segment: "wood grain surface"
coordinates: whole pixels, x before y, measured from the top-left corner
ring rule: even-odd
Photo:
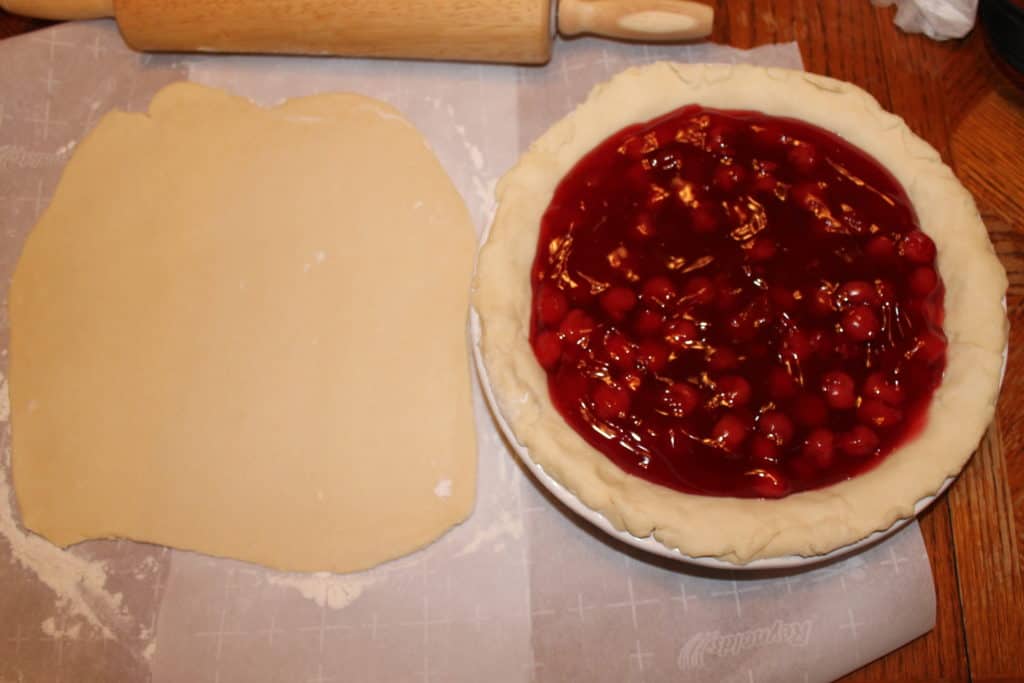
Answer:
[[[774,42],[798,41],[807,69],[854,82],[872,93],[884,106],[905,118],[910,127],[937,148],[975,197],[1010,276],[1008,306],[1011,322],[1010,355],[997,419],[959,481],[920,520],[931,560],[938,603],[937,622],[934,631],[843,679],[849,681],[1024,681],[1024,574],[1024,374],[1024,96],[996,69],[980,29],[962,40],[940,43],[903,33],[892,24],[893,10],[876,8],[867,0],[714,0],[716,15],[712,41],[743,48]],[[47,23],[20,19],[0,12],[0,38],[38,28]]]

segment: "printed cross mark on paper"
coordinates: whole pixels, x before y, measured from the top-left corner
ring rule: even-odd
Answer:
[[[685,582],[680,581],[679,595],[671,597],[671,601],[681,602],[683,606],[683,610],[684,614],[688,613],[688,605],[690,601],[698,599],[696,595],[689,595],[687,592]]]
[[[608,608],[629,607],[631,612],[632,622],[635,631],[638,629],[637,606],[641,605],[661,602],[659,600],[651,599],[637,600],[635,594],[632,577],[627,577],[627,582],[628,600],[621,602],[607,604]]]
[[[28,117],[26,120],[32,123],[39,124],[39,129],[41,133],[41,139],[44,141],[48,140],[51,127],[55,125],[65,126],[68,125],[68,121],[58,120],[51,117],[51,102],[48,100],[44,103],[41,115],[34,117]]]
[[[865,625],[863,622],[856,621],[852,608],[848,608],[848,617],[847,621],[839,625],[840,630],[848,630],[855,640],[859,639],[859,635],[858,627]]]
[[[732,590],[724,591],[711,592],[712,597],[716,597],[733,596],[735,603],[736,612],[738,617],[742,617],[742,611],[741,596],[746,593],[753,592],[761,590],[761,586],[753,585],[747,585],[740,588],[738,582],[734,580],[730,582]]]
[[[628,656],[631,664],[635,661],[639,671],[644,671],[646,659],[653,658],[654,654],[653,652],[642,650],[640,642],[638,638],[635,643],[635,649]]]

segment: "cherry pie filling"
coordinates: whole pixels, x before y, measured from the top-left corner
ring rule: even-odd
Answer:
[[[678,491],[715,496],[775,497],[834,484],[873,467],[923,426],[928,405],[945,368],[946,340],[942,331],[943,286],[935,265],[935,244],[919,228],[911,203],[897,181],[871,157],[831,133],[803,122],[746,111],[715,110],[692,105],[613,135],[582,159],[560,183],[542,221],[533,270],[531,341],[536,358],[546,372],[552,403],[575,431],[624,471]]]

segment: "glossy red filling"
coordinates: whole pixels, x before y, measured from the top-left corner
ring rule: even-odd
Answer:
[[[538,361],[546,369],[551,399],[564,418],[583,438],[627,472],[681,491],[719,496],[777,497],[838,482],[869,469],[919,429],[945,366],[946,340],[942,330],[943,287],[935,267],[935,245],[919,228],[911,204],[897,181],[872,158],[829,132],[802,122],[743,111],[723,111],[690,106],[615,134],[582,159],[561,182],[543,219],[534,267],[531,341]]]

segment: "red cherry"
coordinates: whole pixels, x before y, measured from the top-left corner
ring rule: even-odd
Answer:
[[[930,294],[936,287],[938,283],[938,276],[936,272],[933,268],[926,266],[919,266],[912,271],[908,277],[908,283],[911,292],[919,296],[924,296]]]
[[[750,485],[752,491],[760,497],[769,499],[780,498],[786,495],[789,491],[789,487],[784,477],[773,469],[765,468],[759,468],[744,474],[744,479],[751,482]]]
[[[793,145],[787,154],[788,161],[796,168],[799,173],[806,175],[812,173],[818,162],[819,157],[816,148],[812,145],[799,141],[794,141]]]
[[[806,438],[804,444],[802,451],[803,456],[813,462],[821,469],[825,469],[831,466],[834,456],[834,435],[830,430],[822,428],[811,430]]]
[[[720,214],[713,208],[705,203],[693,208],[690,213],[691,226],[694,232],[701,234],[709,234],[715,232],[718,228],[721,222]]]
[[[652,168],[663,171],[675,171],[681,169],[684,163],[684,159],[679,151],[671,149],[661,149],[652,155],[649,160]],[[667,137],[664,142],[671,142],[672,138]],[[659,141],[662,135],[658,135]]]
[[[881,330],[881,322],[873,309],[865,305],[858,305],[853,307],[842,316],[842,324],[844,332],[850,339],[860,342],[868,341],[875,338]]]
[[[789,288],[778,285],[773,285],[769,287],[769,298],[771,302],[779,311],[788,312],[795,310],[798,302],[794,295],[794,291]]]
[[[807,305],[810,312],[814,315],[821,317],[832,314],[835,310],[835,305],[833,291],[833,286],[823,283],[813,291],[807,300]]]
[[[633,329],[639,336],[650,336],[660,332],[664,323],[664,318],[661,313],[650,309],[642,309],[636,315],[633,322]]]
[[[875,372],[870,374],[866,377],[862,386],[862,392],[865,398],[874,399],[878,399],[890,405],[897,406],[903,403],[904,399],[904,392],[902,387],[895,382],[890,380],[881,372]]]
[[[841,307],[856,304],[878,304],[877,294],[874,283],[857,280],[844,283],[839,289],[837,293],[837,298]]]
[[[561,340],[557,334],[551,331],[544,331],[537,335],[534,341],[534,351],[540,365],[547,370],[554,368],[558,363],[561,357],[562,348],[562,344]]]
[[[747,421],[735,413],[726,413],[716,421],[711,434],[712,440],[721,448],[731,453],[736,453],[750,431],[750,427]]]
[[[672,347],[682,348],[700,340],[700,330],[696,323],[687,319],[678,319],[669,322],[665,327],[665,339]]]
[[[773,259],[777,251],[777,245],[775,241],[769,237],[765,236],[759,236],[753,242],[747,253],[749,259],[754,262],[765,262]]]
[[[891,304],[895,299],[895,290],[891,284],[885,280],[878,279],[874,282],[875,292],[875,300],[882,304]]]
[[[712,183],[721,190],[727,192],[732,192],[743,183],[746,177],[746,171],[742,166],[732,164],[728,165],[719,165],[715,170],[712,177]]]
[[[607,312],[609,316],[616,320],[620,320],[631,310],[636,306],[637,300],[636,294],[629,288],[621,286],[616,286],[609,289],[602,294],[600,298],[600,303],[603,309]]]
[[[865,254],[875,262],[885,264],[892,262],[895,258],[897,254],[897,250],[895,242],[888,236],[881,235],[871,238],[866,244],[864,248]]]
[[[564,293],[555,285],[544,283],[539,289],[536,299],[537,316],[542,325],[553,328],[557,326],[567,315],[569,308],[569,303]]]
[[[808,427],[815,427],[824,424],[828,417],[828,410],[825,401],[821,398],[813,394],[805,393],[798,396],[795,400],[791,411],[793,419],[799,424]]]
[[[699,390],[691,384],[684,382],[675,382],[668,387],[665,391],[665,402],[671,414],[677,417],[683,417],[691,414],[700,406],[701,395]]]
[[[820,329],[814,331],[809,337],[809,344],[811,353],[816,356],[825,357],[836,350],[835,338],[831,332],[825,329]]]
[[[728,347],[718,347],[711,350],[708,366],[711,371],[715,372],[719,372],[736,368],[739,364],[739,358],[736,352],[732,349]]]
[[[796,329],[789,329],[783,338],[781,351],[784,358],[794,360],[799,362],[807,358],[811,352],[810,340],[807,334],[800,330]]]
[[[865,457],[875,453],[879,445],[879,438],[875,432],[863,425],[856,425],[850,431],[840,435],[837,444],[840,450],[849,455],[855,457]]]
[[[914,230],[905,235],[899,245],[899,253],[905,258],[912,263],[919,264],[929,264],[935,259],[936,251],[935,245],[931,238],[919,230]]]
[[[758,431],[766,438],[778,446],[784,446],[791,440],[795,432],[795,428],[791,419],[784,412],[777,410],[772,410],[761,414],[758,420]]]
[[[918,340],[912,351],[915,357],[929,364],[939,361],[945,354],[947,343],[945,337],[939,333],[929,331],[924,333]]]
[[[775,366],[770,368],[767,374],[767,387],[769,396],[774,400],[782,400],[790,398],[796,395],[799,386],[795,379],[782,367]]]
[[[884,428],[893,426],[901,421],[903,417],[902,413],[899,409],[889,405],[880,400],[870,399],[862,401],[857,411],[858,420],[864,424],[873,426],[879,428]]]
[[[633,367],[635,359],[635,347],[626,336],[618,332],[612,331],[606,335],[604,342],[605,349],[611,361],[617,366],[623,368],[629,368]]]
[[[758,174],[751,185],[752,192],[756,194],[767,194],[774,193],[778,187],[778,180],[772,173],[762,173]]]
[[[651,278],[643,285],[642,296],[648,301],[653,302],[660,306],[665,306],[673,300],[676,296],[676,288],[672,281],[666,276],[656,276]]]
[[[790,195],[796,205],[812,213],[818,214],[828,209],[827,205],[824,200],[822,189],[815,182],[802,182],[796,184],[791,188]]]
[[[682,292],[682,300],[699,305],[707,305],[712,303],[715,299],[714,285],[709,277],[699,275],[691,278],[684,284]]]
[[[779,462],[779,447],[768,438],[760,434],[755,434],[749,438],[748,447],[751,457],[756,460],[771,463],[775,463]]]
[[[750,383],[743,377],[736,375],[729,375],[721,378],[716,382],[716,386],[717,392],[723,404],[730,407],[738,407],[746,405],[751,399],[752,391]]]
[[[854,407],[856,400],[856,390],[853,378],[847,373],[840,371],[831,371],[822,376],[821,387],[826,403],[834,409],[845,410]]]
[[[731,150],[733,142],[736,133],[726,124],[719,123],[713,125],[708,131],[706,137],[706,147],[709,152],[714,153],[724,153],[728,154]]]
[[[790,136],[771,124],[757,126],[754,130],[755,138],[756,142],[770,149],[782,145],[788,146],[792,140]],[[777,165],[773,162],[761,162],[761,167],[769,167],[773,170]]]
[[[650,372],[657,373],[664,369],[668,363],[669,357],[669,351],[665,346],[653,340],[646,340],[640,343],[637,353],[638,360],[642,367],[646,369]]]
[[[595,326],[594,319],[581,309],[572,309],[566,316],[559,329],[565,340],[570,343],[575,343],[589,335]]]
[[[601,419],[606,420],[625,417],[629,410],[631,399],[629,392],[624,387],[602,384],[598,385],[593,394],[595,412]]]

